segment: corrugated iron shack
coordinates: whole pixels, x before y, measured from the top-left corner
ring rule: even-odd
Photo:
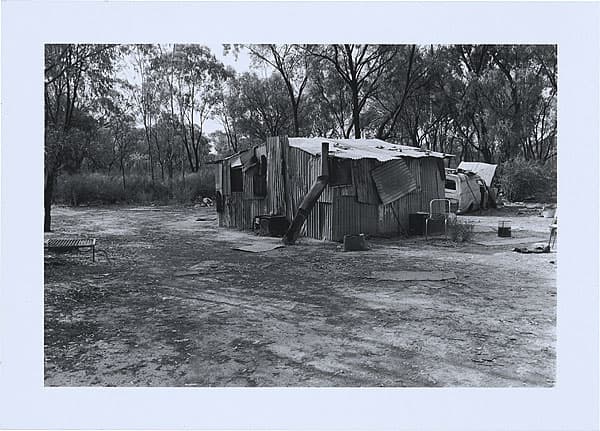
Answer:
[[[372,235],[393,236],[408,232],[409,214],[427,210],[431,199],[444,198],[445,173],[444,158],[453,156],[412,147],[392,144],[378,139],[340,139],[272,137],[264,144],[226,158],[216,163],[216,183],[219,226],[251,230],[258,215],[285,215],[290,223],[302,200],[321,173],[321,143],[329,142],[329,182],[304,224],[302,233],[311,238],[342,241],[345,234],[363,233]]]

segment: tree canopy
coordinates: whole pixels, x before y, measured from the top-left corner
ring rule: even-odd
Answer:
[[[518,158],[542,163],[556,156],[557,54],[555,45],[386,45],[352,44],[320,45],[297,44],[223,45],[228,56],[244,51],[251,59],[252,70],[240,73],[227,66],[207,46],[186,44],[124,45],[52,44],[45,46],[45,229],[49,229],[53,186],[60,171],[72,174],[87,170],[119,174],[126,189],[126,176],[134,172],[148,177],[151,182],[172,182],[174,177],[199,172],[215,154],[226,155],[263,142],[269,136],[372,137],[457,155],[456,159],[502,163]],[[209,121],[214,126],[207,134],[206,125]]]

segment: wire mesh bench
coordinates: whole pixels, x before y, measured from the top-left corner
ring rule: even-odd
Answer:
[[[53,239],[45,240],[44,244],[44,248],[50,251],[64,252],[84,248],[91,248],[93,261],[95,261],[95,252],[96,238],[92,239]]]

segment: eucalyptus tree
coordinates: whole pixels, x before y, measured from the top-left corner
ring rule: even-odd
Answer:
[[[115,64],[120,51],[116,45],[68,44],[47,44],[45,48],[44,91],[45,105],[45,148],[44,231],[51,231],[51,206],[55,181],[64,165],[64,161],[69,148],[77,143],[78,114],[90,111],[95,98],[105,93],[110,87],[113,81]]]
[[[307,104],[311,107],[306,114],[307,131],[309,135],[320,136],[334,138],[348,138],[352,130],[352,110],[350,98],[346,84],[343,80],[332,68],[314,67],[311,71],[311,80],[308,86],[307,93]]]
[[[155,58],[154,65],[156,70],[160,72],[166,85],[168,105],[167,106],[174,134],[180,139],[191,171],[195,172],[199,170],[203,156],[208,150],[204,144],[203,133],[203,127],[206,120],[214,115],[214,111],[223,82],[232,76],[232,71],[227,69],[210,51],[207,47],[199,45],[180,45],[176,44],[169,47],[161,47],[159,56]]]
[[[319,60],[322,66],[332,68],[345,83],[350,96],[352,119],[351,123],[344,135],[349,135],[352,130],[355,138],[361,138],[361,113],[366,104],[377,90],[384,76],[388,66],[394,58],[398,48],[394,45],[347,44],[340,45],[305,45],[303,49]]]
[[[161,177],[164,181],[164,165],[161,148],[156,139],[154,139],[156,146],[153,150],[153,134],[156,135],[155,130],[153,133],[153,124],[156,124],[160,115],[160,97],[159,80],[152,66],[152,61],[158,54],[158,50],[156,45],[149,45],[139,44],[132,47],[131,53],[133,70],[137,75],[136,82],[130,82],[128,88],[134,102],[136,114],[140,118],[144,128],[144,135],[147,149],[149,170],[153,184],[155,180],[154,165],[154,156],[155,156],[161,168]]]
[[[287,91],[290,103],[293,121],[293,136],[300,136],[301,130],[300,108],[304,99],[305,90],[309,77],[309,69],[310,58],[306,51],[298,45],[290,44],[259,44],[255,45],[243,45],[248,50],[255,61],[264,63],[272,67],[281,77]]]
[[[256,143],[264,142],[268,136],[289,135],[293,127],[293,122],[288,107],[286,91],[280,76],[274,75],[261,79],[254,73],[244,73],[238,78],[239,88],[238,124],[241,134]]]

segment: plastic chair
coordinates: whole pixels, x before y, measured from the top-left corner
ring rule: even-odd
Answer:
[[[430,201],[429,208],[429,214],[425,221],[425,238],[427,241],[428,237],[429,221],[444,221],[444,230],[445,238],[448,239],[448,233],[447,226],[448,218],[451,212],[450,209],[450,199],[434,199]]]

